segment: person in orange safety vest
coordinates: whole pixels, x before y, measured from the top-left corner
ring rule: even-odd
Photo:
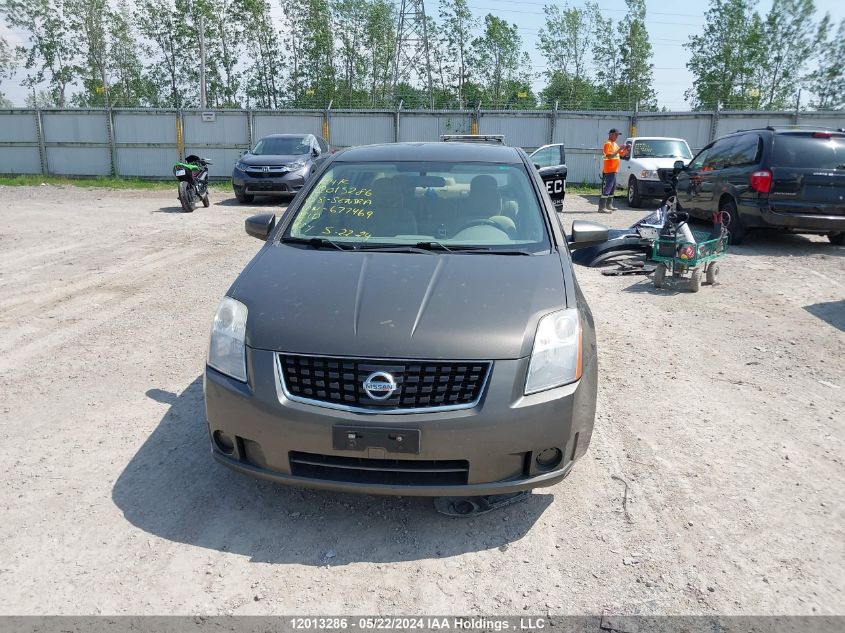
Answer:
[[[616,128],[612,128],[608,134],[608,140],[604,143],[603,148],[602,185],[601,195],[599,201],[598,213],[610,213],[616,209],[613,205],[613,198],[616,186],[616,178],[619,167],[620,156],[626,155],[628,150],[627,146],[620,148],[616,141],[619,136],[619,132]]]

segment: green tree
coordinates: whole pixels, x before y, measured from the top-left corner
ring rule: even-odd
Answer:
[[[612,109],[621,101],[623,89],[623,70],[622,47],[616,34],[618,30],[612,19],[603,17],[598,11],[594,13],[593,41],[592,53],[595,67],[594,98],[604,107]],[[580,88],[589,93],[589,85]]]
[[[178,14],[171,0],[141,0],[133,13],[141,35],[147,40],[142,45],[142,51],[151,61],[149,68],[149,77],[154,88],[150,96],[151,105],[162,107],[173,107],[178,108],[186,106],[186,95],[180,83],[184,65],[192,61],[190,52],[181,50],[179,26],[182,16]]]
[[[114,10],[110,12],[109,65],[111,73],[109,89],[110,104],[114,107],[137,107],[147,105],[154,100],[154,87],[145,75],[140,57],[140,44],[134,25],[134,20],[125,0],[120,0]]]
[[[0,37],[0,88],[2,88],[2,82],[13,77],[18,64],[18,58],[17,53],[13,47],[11,47],[5,38]],[[0,107],[5,108],[13,107],[11,103],[0,89]]]
[[[468,75],[468,65],[472,44],[472,34],[477,25],[477,21],[473,16],[466,0],[451,0],[442,3],[440,7],[440,16],[447,60],[445,64],[446,82],[455,90],[459,107],[463,107],[465,99],[464,88]]]
[[[484,19],[484,27],[483,34],[472,41],[472,59],[479,79],[486,89],[485,101],[490,102],[493,107],[501,106],[504,102],[506,82],[517,81],[527,81],[526,57],[521,49],[521,41],[516,24],[511,24],[491,14],[487,14]]]
[[[810,102],[810,106],[819,110],[840,109],[845,109],[845,19],[840,21],[835,34],[831,33],[833,27],[830,15],[826,14],[819,24],[815,38],[815,45],[817,68],[807,76],[806,84],[813,96]]]
[[[790,107],[795,103],[795,97],[804,68],[813,51],[816,27],[813,20],[815,9],[814,0],[775,0],[765,19],[760,25],[760,32],[758,52],[751,90],[755,98],[755,105],[769,110]]]
[[[337,105],[349,107],[361,107],[365,105],[369,70],[369,56],[365,46],[367,38],[368,4],[361,0],[337,0],[333,7],[333,22],[338,41],[337,52],[339,75],[339,85],[337,91]]]
[[[108,35],[111,13],[107,0],[66,0],[65,7],[69,30],[74,33],[81,55],[80,63],[77,67],[76,71],[82,84],[82,91],[72,96],[72,102],[76,105],[87,107],[109,107],[109,60]]]
[[[597,5],[591,2],[586,2],[584,7],[571,7],[565,3],[562,7],[555,5],[544,5],[546,26],[540,30],[538,47],[544,56],[548,67],[546,74],[550,80],[555,79],[554,84],[549,86],[550,90],[544,91],[544,101],[552,96],[563,103],[563,107],[573,109],[587,107],[592,96],[595,91],[588,75],[589,57],[594,27],[600,17]],[[561,94],[557,91],[564,86],[569,89],[569,93]]]
[[[331,11],[328,0],[285,0],[282,5],[289,22],[288,45],[292,59],[292,66],[290,76],[290,87],[293,98],[293,104],[298,107],[323,107],[335,96],[336,78],[334,63],[334,40],[332,36]]]
[[[685,97],[695,109],[714,109],[718,107],[740,108],[747,107],[753,96],[750,78],[754,70],[754,64],[759,58],[760,21],[749,0],[711,0],[711,4],[705,16],[705,24],[702,32],[691,37],[689,42],[683,45],[691,51],[691,57],[686,66],[694,76],[693,86],[685,92]]]
[[[29,42],[17,48],[24,60],[24,67],[28,72],[22,84],[28,87],[33,87],[45,81],[48,83],[51,101],[61,107],[66,106],[68,89],[76,77],[76,65],[78,50],[76,36],[68,28],[69,22],[65,13],[65,4],[60,0],[0,0],[0,9],[5,15],[8,26],[28,33]]]
[[[657,105],[653,84],[653,66],[651,62],[653,52],[645,24],[646,10],[645,0],[626,0],[628,12],[622,23],[622,31],[625,35],[624,39],[617,44],[620,48],[621,73],[619,91],[625,95],[626,109],[655,109]]]
[[[240,0],[244,32],[251,34],[246,40],[247,57],[249,61],[245,72],[247,78],[245,91],[247,104],[263,109],[278,108],[282,105],[284,98],[283,85],[284,79],[285,57],[281,45],[281,38],[272,21],[269,2],[265,0]]]
[[[394,4],[388,0],[373,0],[367,4],[367,17],[365,31],[365,46],[368,52],[370,60],[370,104],[374,106],[387,103],[392,83],[391,68],[395,50],[395,13]]]
[[[238,0],[196,0],[192,13],[194,20],[185,34],[188,39],[188,47],[199,55],[200,47],[200,25],[204,30],[206,54],[207,97],[209,106],[220,108],[240,107],[239,96],[241,80],[240,60],[243,56],[241,43],[244,39],[243,14]]]

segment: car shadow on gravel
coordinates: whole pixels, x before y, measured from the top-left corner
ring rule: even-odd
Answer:
[[[337,493],[290,488],[240,475],[217,463],[210,454],[203,399],[202,380],[200,376],[176,397],[160,389],[150,389],[147,396],[160,402],[173,402],[162,420],[121,473],[112,490],[112,498],[129,522],[141,530],[168,540],[250,557],[253,562],[292,563],[307,565],[342,565],[357,562],[389,562],[440,558],[506,546],[523,538],[552,502],[552,494],[534,493],[525,501],[475,518],[457,519],[436,514],[431,499],[412,497],[386,497]]]
[[[239,203],[235,197],[227,198],[214,202],[215,205],[241,207],[287,207],[293,197],[289,195],[287,196],[268,196],[256,197],[252,202],[246,203]]]

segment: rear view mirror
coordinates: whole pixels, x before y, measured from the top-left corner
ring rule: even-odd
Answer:
[[[259,214],[248,217],[245,221],[245,230],[248,235],[266,241],[275,226],[276,218],[274,214],[268,213],[263,214]]]
[[[685,165],[683,161],[679,160],[674,162],[673,167],[673,173],[676,175],[681,171],[684,169]]]
[[[572,223],[571,235],[568,237],[569,247],[573,250],[599,244],[608,241],[609,230],[606,226],[593,222],[582,220],[577,220]]]
[[[320,155],[320,151],[316,148],[312,148],[311,152],[312,156],[316,158],[317,157]]]

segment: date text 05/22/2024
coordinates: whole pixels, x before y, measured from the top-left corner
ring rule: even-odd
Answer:
[[[546,622],[545,618],[529,617],[493,618],[476,617],[297,617],[290,620],[291,629],[298,630],[325,631],[330,630],[366,630],[399,631],[418,630],[422,631],[439,630],[474,631],[537,631],[546,629]]]

